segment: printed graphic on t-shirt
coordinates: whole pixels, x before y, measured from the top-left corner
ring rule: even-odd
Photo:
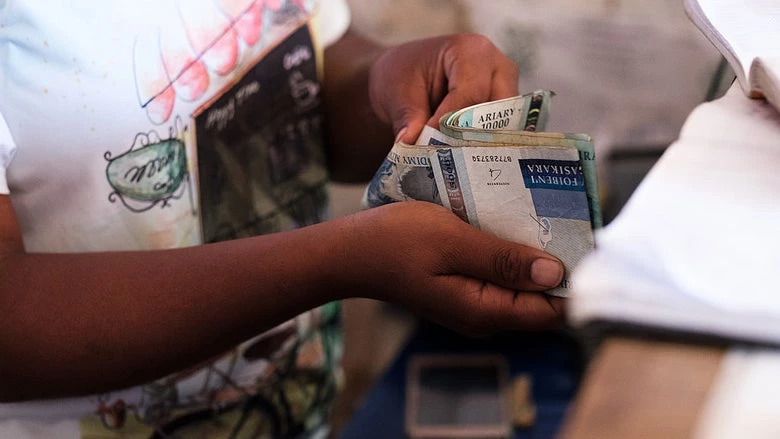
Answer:
[[[191,112],[177,112],[178,107],[191,108],[195,105],[207,112],[211,104],[204,104],[223,94],[230,85],[240,82],[241,78],[267,51],[300,25],[310,14],[315,2],[303,0],[180,0],[176,3],[179,16],[154,31],[145,31],[136,36],[132,55],[136,90],[140,108],[156,128],[140,132],[121,149],[114,148],[103,154],[107,162],[106,175],[113,192],[108,196],[111,202],[119,201],[132,212],[143,213],[155,207],[167,207],[183,197],[196,211],[191,176],[194,172],[196,148],[188,135]],[[320,135],[316,104],[311,114],[303,116],[306,121],[295,120],[293,129],[308,139]],[[252,106],[260,108],[254,87],[260,89],[261,96],[269,93],[271,85],[255,82],[234,97],[236,101],[251,99]],[[317,101],[319,84],[307,77],[292,85],[293,93],[308,94]],[[272,173],[298,172],[282,159]],[[277,130],[274,134],[278,140],[266,140],[274,147],[292,137]],[[217,127],[224,123],[227,109],[211,112]],[[228,233],[227,236],[246,236],[239,233]],[[275,79],[273,75],[265,74],[264,78]],[[266,117],[265,122],[279,122]],[[269,100],[268,105],[279,104]],[[277,70],[275,74],[288,74]],[[282,106],[275,110],[286,111]]]
[[[134,65],[139,103],[153,123],[162,124],[170,119],[177,101],[193,102],[203,98],[212,83],[229,74],[241,65],[242,56],[251,56],[253,50],[274,43],[285,24],[300,17],[300,11],[311,11],[312,2],[303,0],[189,0],[178,3],[179,22],[161,27],[157,32],[139,34],[135,42]]]
[[[325,186],[327,177],[322,146],[322,124],[315,49],[307,27],[302,27],[271,51],[226,92],[195,117],[195,135],[198,147],[198,168],[204,242],[212,242],[290,229],[317,223],[324,219],[327,201]]]
[[[124,149],[106,152],[106,176],[113,191],[108,200],[138,215],[184,202],[201,219],[204,243],[291,229],[324,220],[327,202],[325,158],[322,147],[322,124],[316,50],[308,23],[314,2],[298,0],[179,0],[180,17],[153,36],[139,35],[133,53],[139,105],[155,128],[137,134]],[[324,425],[338,384],[336,371],[341,347],[338,305],[333,304],[305,314],[206,363],[143,386],[96,397],[94,414],[81,420],[83,437],[215,438],[220,437],[295,437]]]
[[[187,153],[185,143],[185,127],[178,118],[166,137],[161,137],[156,130],[137,134],[129,150],[114,157],[110,151],[104,154],[104,158],[109,162],[106,169],[106,176],[114,191],[109,194],[109,199],[112,203],[119,199],[124,206],[136,213],[148,211],[156,206],[165,207],[173,200],[178,200],[184,196],[185,191],[190,194],[189,202],[194,215],[195,209],[187,162]]]
[[[288,324],[212,361],[130,391],[109,393],[97,396],[95,414],[81,420],[81,433],[83,438],[202,438],[207,439],[249,437],[255,438],[306,437],[305,433],[315,431],[327,423],[330,406],[341,383],[335,371],[340,360],[342,341],[339,319],[339,305],[333,303],[301,316]]]

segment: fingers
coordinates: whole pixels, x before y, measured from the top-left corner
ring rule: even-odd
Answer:
[[[448,91],[433,115],[428,121],[429,125],[437,128],[439,119],[448,112],[483,102],[511,97],[518,94],[518,69],[514,62],[500,52],[486,37],[479,35],[463,35],[454,37],[451,44],[446,50],[443,59],[443,67],[448,83]]]
[[[407,144],[415,144],[425,125],[430,113],[427,102],[423,103],[419,103],[415,106],[412,105],[406,106],[400,110],[396,117],[393,118],[393,129],[396,135],[395,143],[400,141]]]
[[[416,87],[402,87],[394,91],[395,94],[387,99],[392,103],[390,113],[390,120],[392,121],[393,131],[396,136],[395,142],[401,141],[408,144],[414,144],[422,130],[431,113],[429,97],[425,91],[425,87],[420,88]]]
[[[413,144],[426,124],[438,129],[440,117],[447,112],[484,102],[505,98],[517,95],[518,74],[516,65],[504,55],[485,36],[470,34],[439,37],[409,43],[389,49],[375,63],[371,70],[369,86],[370,101],[375,114],[384,122],[391,122],[397,141]]]
[[[503,99],[519,95],[519,71],[517,65],[510,59],[500,54],[493,76],[490,100],[496,100]]]
[[[502,308],[495,311],[499,315],[498,320],[503,324],[519,329],[547,329],[561,326],[565,321],[564,307],[566,299],[538,293],[516,292],[513,294],[512,305],[508,311]]]
[[[507,241],[502,240],[474,229],[466,229],[459,234],[456,244],[457,248],[453,250],[449,260],[450,266],[454,273],[460,273],[493,283],[512,290],[529,291],[540,291],[549,289],[559,285],[564,275],[564,268],[562,263],[554,257],[538,249]]]
[[[490,316],[496,327],[490,331],[495,332],[502,330],[549,329],[561,326],[564,322],[564,316],[563,309],[564,299],[539,293],[515,292],[491,286],[486,286],[481,310],[486,316]]]
[[[451,298],[450,312],[444,318],[444,324],[466,334],[478,336],[487,335],[506,330],[550,329],[562,326],[565,322],[564,313],[565,299],[554,297],[541,293],[519,292],[499,287],[492,284],[452,275],[442,284]]]
[[[356,248],[380,249],[376,256],[356,258],[368,265],[357,270],[362,273],[379,273],[375,280],[361,276],[360,282],[370,282],[371,297],[401,304],[458,331],[473,335],[487,334],[505,329],[547,328],[560,325],[562,318],[562,301],[537,293],[560,284],[563,274],[563,266],[558,260],[543,251],[504,240],[483,232],[462,221],[446,208],[429,203],[408,201],[380,207],[358,214],[368,220],[365,230],[371,230],[370,234],[362,235],[366,241],[357,241]],[[359,240],[361,235],[352,233]]]

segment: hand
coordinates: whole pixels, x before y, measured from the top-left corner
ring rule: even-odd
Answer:
[[[537,293],[559,285],[563,275],[563,266],[558,260],[540,250],[496,238],[469,225],[441,206],[422,202],[402,202],[375,208],[346,218],[348,238],[342,253],[345,258],[341,285],[347,285],[345,294],[370,297],[395,303],[453,329],[471,335],[484,335],[503,330],[545,328],[562,324],[563,299]]]
[[[516,64],[503,54],[485,37],[472,33],[416,41],[388,49],[374,64],[371,70],[369,85],[369,95],[372,107],[381,121],[392,124],[397,139],[411,144],[416,140],[425,124],[438,128],[438,121],[445,113],[478,103],[511,97],[518,94],[518,70]]]

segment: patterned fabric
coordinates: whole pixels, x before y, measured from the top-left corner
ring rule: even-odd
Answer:
[[[298,318],[289,324],[261,337],[197,370],[187,371],[144,386],[140,404],[134,405],[110,394],[100,396],[97,413],[82,420],[81,429],[84,438],[244,438],[308,437],[326,426],[332,402],[342,382],[339,366],[342,350],[342,338],[339,319],[339,304],[332,303]],[[234,367],[244,361],[255,362],[255,375],[250,378],[235,374]],[[192,385],[202,385],[201,392],[182,396],[179,388]]]

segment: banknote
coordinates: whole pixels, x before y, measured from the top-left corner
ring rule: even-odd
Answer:
[[[426,126],[417,140],[417,145],[446,146],[454,146],[458,147],[471,146],[493,147],[500,146],[521,146],[525,147],[542,146],[564,146],[576,148],[579,153],[585,177],[586,192],[593,228],[600,228],[603,224],[598,184],[595,148],[591,138],[588,134],[545,132],[534,132],[499,130],[491,131],[456,128],[448,128],[446,133]]]
[[[478,105],[446,114],[439,120],[439,130],[426,126],[413,146],[397,142],[364,192],[363,207],[368,208],[399,201],[422,200],[446,206],[467,223],[500,237],[540,248],[561,259],[566,268],[566,274],[560,286],[548,293],[565,297],[572,287],[568,274],[594,246],[593,231],[602,225],[594,145],[589,135],[576,133],[544,132],[552,92],[538,91],[521,96]]]
[[[539,131],[535,132],[515,130],[487,130],[465,127],[459,127],[445,124],[443,120],[448,115],[444,115],[440,120],[440,132],[449,138],[460,140],[493,143],[517,143],[521,139],[528,139],[523,142],[545,142],[551,140],[565,139],[574,140],[592,140],[588,134],[574,133],[550,132]]]
[[[433,128],[426,126],[416,141],[417,145],[409,145],[399,142],[394,145],[377,171],[364,192],[361,204],[364,209],[375,207],[394,202],[413,200],[430,201],[441,205],[429,158],[430,152],[438,146],[471,146],[494,147],[494,143],[458,139],[450,137]],[[529,146],[541,145],[554,146],[575,144],[552,133],[527,133],[534,135],[525,137],[514,137],[515,142]]]
[[[419,149],[414,146],[397,143],[393,147],[364,192],[361,203],[363,208],[370,208],[393,202],[411,200],[439,201],[431,167],[427,159],[428,151]],[[508,129],[533,131],[545,129],[553,91],[539,90],[533,92],[511,98],[480,104],[447,114],[441,120],[442,127],[450,123],[452,129],[480,131],[500,126]],[[427,125],[415,144],[420,145],[462,146],[480,144],[467,139],[462,142]],[[538,139],[530,137],[525,144],[551,144],[557,136],[545,133],[544,138]]]
[[[399,142],[394,145],[377,172],[365,190],[362,201],[362,208],[371,208],[394,202],[413,200],[427,201],[441,204],[429,157],[431,151],[430,147],[407,145]]]
[[[537,90],[530,93],[505,99],[479,104],[449,113],[442,124],[448,126],[486,130],[543,131],[549,115],[551,99],[555,93],[547,90]]]
[[[567,270],[560,287],[547,292],[553,295],[567,297],[572,287],[569,276],[574,267],[595,246],[584,174],[579,152],[574,146],[496,146],[491,148],[466,146],[449,148],[439,147],[430,149],[430,161],[442,205],[449,208],[463,220],[482,230],[505,239],[542,249],[560,259]]]

